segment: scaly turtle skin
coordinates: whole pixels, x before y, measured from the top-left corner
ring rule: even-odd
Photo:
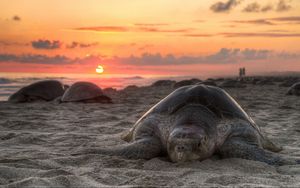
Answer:
[[[277,147],[265,137],[261,133],[260,129],[255,123],[238,104],[234,99],[229,96],[225,91],[217,87],[202,85],[180,87],[158,103],[139,119],[127,135],[122,138],[130,143],[113,148],[104,148],[100,149],[96,148],[86,149],[73,155],[92,153],[115,155],[138,159],[138,158],[149,159],[166,154],[172,162],[181,162],[195,160],[203,160],[217,154],[224,158],[234,157],[265,162],[272,165],[295,164],[294,160],[285,159],[274,153],[282,149]]]
[[[44,80],[46,81],[41,81],[34,83],[22,88],[18,91],[9,97],[8,101],[17,103],[22,102],[43,101],[49,101],[53,100],[58,97],[63,95],[64,93],[64,85],[60,82],[56,80]]]
[[[76,82],[68,88],[64,94],[61,99],[61,102],[81,102],[92,103],[96,102],[101,103],[111,103],[111,99],[105,95],[104,94],[101,89],[96,85],[92,83],[88,82]]]

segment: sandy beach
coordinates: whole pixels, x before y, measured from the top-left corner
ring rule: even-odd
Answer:
[[[77,187],[134,186],[175,187],[179,186],[192,187],[220,187],[224,186],[247,187],[300,187],[300,165],[273,166],[260,162],[241,159],[221,159],[216,156],[201,162],[197,161],[179,164],[170,162],[166,157],[154,158],[150,160],[131,160],[120,157],[94,154],[89,154],[71,157],[71,153],[83,148],[115,146],[126,142],[119,138],[123,132],[128,130],[147,110],[175,89],[171,87],[140,87],[108,93],[113,99],[114,104],[90,104],[45,102],[13,104],[6,102],[0,102],[0,187]],[[284,147],[281,153],[289,157],[300,159],[300,96],[286,96],[287,87],[279,87],[278,84],[272,85],[257,85],[247,84],[246,88],[233,88],[225,89],[243,108],[255,121],[272,141]]]

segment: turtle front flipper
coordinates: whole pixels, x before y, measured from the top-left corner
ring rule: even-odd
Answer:
[[[218,153],[224,158],[240,158],[264,162],[270,165],[274,165],[278,166],[285,165],[291,165],[299,163],[296,160],[283,158],[283,157],[279,155],[269,151],[267,151],[257,145],[245,142],[244,140],[238,137],[234,138],[234,137],[226,141],[225,142],[219,150]]]
[[[160,141],[157,139],[152,137],[150,138],[145,138],[137,140],[131,143],[119,146],[112,148],[95,148],[85,149],[75,153],[70,154],[74,156],[78,155],[93,154],[101,154],[115,156],[121,156],[126,158],[135,159],[150,159],[156,157],[160,155],[162,151],[162,147]]]

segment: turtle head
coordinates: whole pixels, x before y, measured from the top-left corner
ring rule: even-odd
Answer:
[[[20,92],[16,92],[18,93],[15,93],[9,97],[8,101],[12,102],[13,103],[24,102],[28,101],[27,100],[26,96],[20,93]]]
[[[170,159],[174,162],[182,162],[194,160],[203,160],[211,156],[213,143],[209,136],[203,129],[196,127],[191,127],[187,128],[177,128],[173,130],[169,137],[168,144],[167,148]]]
[[[182,162],[194,160],[199,160],[201,161],[209,157],[214,153],[216,144],[216,137],[215,132],[216,118],[213,113],[204,106],[200,105],[187,105],[177,112],[175,119],[175,124],[173,130],[170,132],[167,144],[167,148],[168,154],[172,162]]]

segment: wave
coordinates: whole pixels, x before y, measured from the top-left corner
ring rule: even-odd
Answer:
[[[126,77],[121,79],[129,79],[134,80],[145,79],[143,77],[139,76],[135,76],[131,77]]]
[[[0,78],[0,84],[8,84],[12,82],[11,79],[5,78]]]
[[[66,77],[26,77],[14,78],[10,78],[0,77],[0,84],[4,84],[21,83],[29,83],[42,80],[63,80],[68,78]]]

